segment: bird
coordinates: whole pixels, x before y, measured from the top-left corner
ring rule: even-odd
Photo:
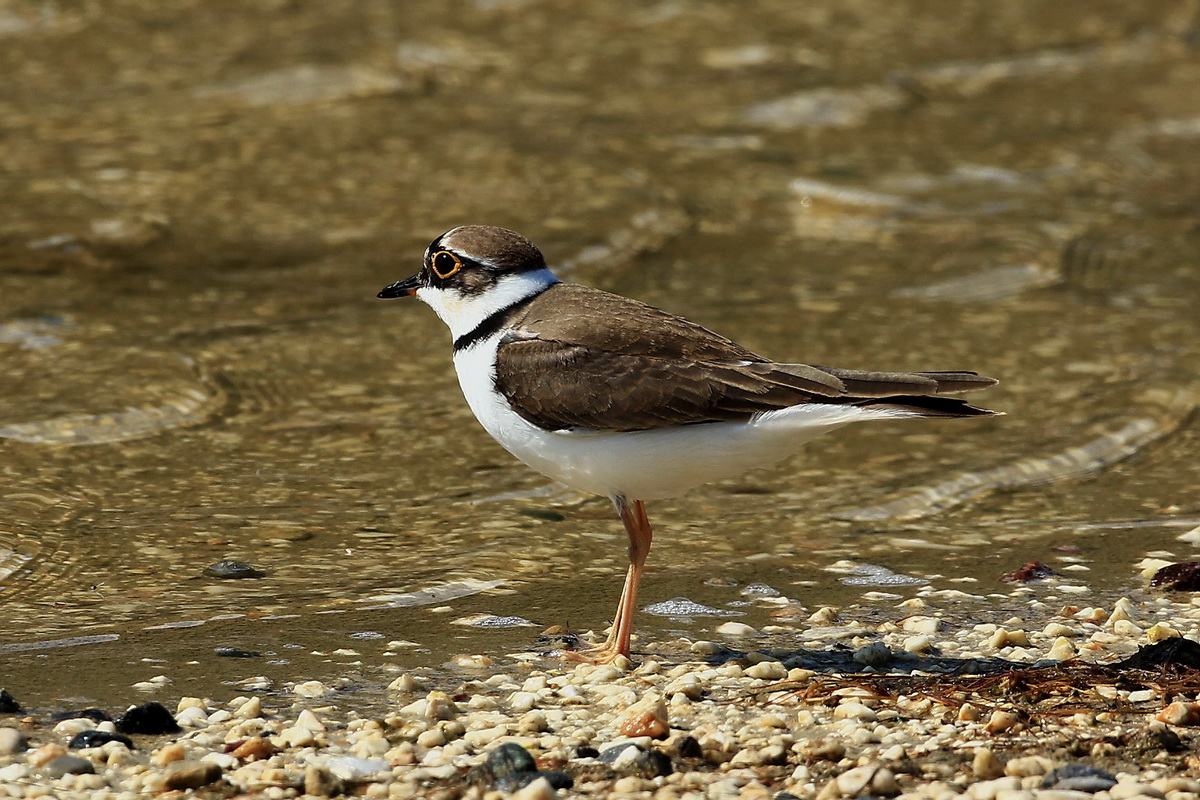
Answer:
[[[693,322],[640,301],[587,286],[558,280],[533,242],[513,231],[495,226],[463,225],[441,234],[427,246],[419,272],[378,291],[379,298],[415,297],[431,308],[451,332],[454,368],[467,403],[482,427],[507,451],[537,472],[582,492],[610,497],[629,537],[628,568],[613,621],[605,642],[574,657],[599,664],[630,656],[636,598],[653,536],[645,504],[783,460],[812,438],[854,422],[919,417],[979,417],[1000,413],[946,395],[991,387],[997,380],[972,371],[879,372],[773,361]]]

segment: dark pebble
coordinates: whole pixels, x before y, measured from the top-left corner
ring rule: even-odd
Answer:
[[[79,733],[71,739],[68,745],[69,749],[81,749],[101,746],[112,741],[120,742],[129,749],[135,749],[132,740],[128,737],[118,733],[96,730],[87,730]]]
[[[636,744],[631,742],[627,742],[611,747],[607,748],[599,753],[598,758],[602,763],[612,764],[626,749],[633,748],[643,752],[643,748]]]
[[[1193,592],[1200,591],[1200,562],[1186,562],[1171,564],[1159,569],[1150,580],[1150,588],[1168,591]]]
[[[13,696],[6,690],[0,689],[0,713],[5,714],[13,714],[22,713],[22,708]]]
[[[597,758],[600,754],[597,749],[589,745],[581,745],[576,749],[575,756],[577,758]]]
[[[501,745],[490,752],[485,761],[485,766],[497,780],[520,773],[537,772],[536,760],[522,747],[515,743],[509,742]]]
[[[539,778],[545,778],[555,790],[572,788],[574,784],[573,778],[565,773],[554,771],[533,771],[515,773],[496,780],[493,784],[494,789],[503,792],[514,792],[526,786]]]
[[[210,565],[204,569],[203,574],[210,577],[225,579],[240,579],[265,577],[265,573],[258,570],[245,563],[232,560],[223,560]]]
[[[112,719],[105,711],[95,708],[55,713],[50,716],[50,720],[56,722],[71,719],[87,719],[97,722],[112,721]]]
[[[638,750],[638,755],[622,765],[623,771],[646,778],[651,778],[673,774],[673,768],[669,757],[663,752],[656,750],[646,750],[633,743],[629,742],[606,749],[600,753],[599,759],[602,763],[613,764],[629,747]]]
[[[42,766],[42,774],[46,777],[52,779],[60,778],[67,774],[95,774],[95,768],[92,762],[75,756],[63,755],[52,759]]]
[[[1124,670],[1134,669],[1162,671],[1168,667],[1178,668],[1182,667],[1192,670],[1200,670],[1200,643],[1181,637],[1173,637],[1149,645],[1141,646],[1135,654],[1111,666]]]
[[[999,580],[1005,582],[1031,582],[1061,575],[1052,568],[1039,561],[1030,561],[1017,570],[1002,575]]]
[[[678,742],[676,746],[677,755],[681,758],[701,758],[703,755],[703,750],[700,744],[694,737],[688,735],[681,738]]]
[[[566,519],[565,515],[557,511],[550,509],[532,508],[517,509],[518,513],[533,518],[548,521],[560,522]]]
[[[156,702],[151,702],[143,705],[132,707],[123,714],[116,722],[117,729],[124,733],[153,735],[167,733],[176,733],[181,731],[172,714],[162,705]]]
[[[1117,780],[1111,773],[1099,768],[1084,764],[1068,764],[1054,769],[1045,777],[1042,783],[1042,788],[1046,788],[1062,790],[1072,790],[1093,793],[1106,790],[1116,785]]]
[[[262,656],[261,652],[255,651],[243,650],[231,647],[217,647],[214,652],[218,657],[233,658],[258,658]]]

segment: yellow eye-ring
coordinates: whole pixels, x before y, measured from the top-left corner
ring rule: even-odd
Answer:
[[[431,266],[433,271],[438,278],[445,279],[453,275],[460,270],[462,266],[462,262],[459,257],[449,251],[443,250],[435,253],[431,260]]]

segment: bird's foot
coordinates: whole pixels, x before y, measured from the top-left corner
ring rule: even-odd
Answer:
[[[621,658],[629,662],[631,654],[627,644],[622,648],[612,636],[605,643],[577,651],[563,651],[562,655],[564,660],[595,664],[609,664]]]

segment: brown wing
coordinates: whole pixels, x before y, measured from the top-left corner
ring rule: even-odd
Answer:
[[[745,420],[755,414],[807,402],[882,404],[950,416],[989,413],[954,399],[929,397],[940,390],[963,391],[961,384],[971,384],[975,373],[874,373],[771,362],[694,323],[632,300],[578,285],[559,284],[541,294],[509,322],[517,332],[503,340],[497,351],[496,387],[522,417],[549,431],[575,427],[611,431],[628,431],[710,421]],[[939,386],[939,374],[948,378],[946,387]]]

